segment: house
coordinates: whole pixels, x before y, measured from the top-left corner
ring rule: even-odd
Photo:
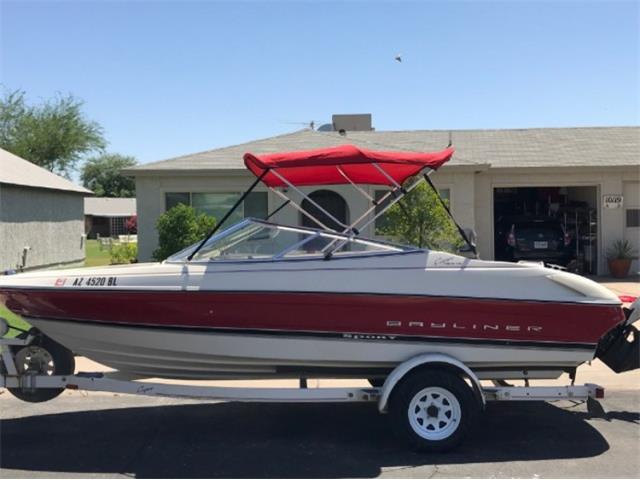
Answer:
[[[148,260],[157,244],[156,219],[166,210],[179,203],[188,204],[219,219],[254,179],[244,167],[242,156],[246,151],[256,154],[327,147],[346,144],[381,150],[433,151],[442,149],[451,141],[456,150],[454,158],[431,177],[443,196],[449,200],[453,214],[464,228],[475,230],[480,257],[486,259],[500,258],[503,244],[506,240],[500,229],[500,220],[512,214],[531,215],[552,215],[560,219],[573,236],[572,247],[584,273],[607,274],[606,250],[616,239],[628,239],[638,248],[640,233],[640,127],[542,128],[491,130],[451,130],[376,131],[372,128],[370,115],[334,116],[333,124],[315,130],[309,129],[128,168],[125,172],[135,177],[138,205],[139,259]],[[302,189],[328,210],[344,219],[356,219],[368,206],[368,202],[349,185]],[[243,216],[263,217],[279,205],[279,198],[262,186],[248,197],[233,221]],[[306,220],[296,210],[286,208],[273,217],[273,221],[306,225]],[[362,234],[371,237],[379,237],[376,225],[372,224]],[[380,187],[366,186],[366,190],[374,198],[381,195]],[[638,272],[637,260],[632,268]]]
[[[98,237],[115,237],[119,235],[130,233],[127,227],[127,223],[132,217],[136,215],[136,198],[120,198],[90,197],[84,199],[85,232],[88,239],[94,239]]]
[[[92,195],[92,192],[4,150],[0,149],[0,271],[22,269],[26,270],[70,266],[83,266],[85,257],[83,214],[85,196]]]

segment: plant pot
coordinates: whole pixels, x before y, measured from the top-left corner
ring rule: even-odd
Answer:
[[[628,274],[631,265],[632,259],[609,259],[608,264],[609,270],[612,276],[616,278],[625,278]]]

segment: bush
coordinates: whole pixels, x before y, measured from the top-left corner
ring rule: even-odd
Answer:
[[[391,236],[401,241],[421,248],[425,247],[436,250],[455,252],[463,245],[463,241],[460,237],[459,232],[441,204],[435,193],[427,184],[421,184],[405,196],[402,200],[391,207],[383,216],[383,225],[380,233]]]
[[[153,257],[159,261],[163,260],[177,252],[203,239],[206,234],[213,229],[216,223],[215,218],[202,213],[198,213],[191,207],[183,204],[179,204],[160,216],[156,225],[159,237],[159,247],[153,252]]]
[[[111,247],[110,252],[111,264],[124,264],[135,263],[137,256],[137,245],[134,243],[124,243],[120,244],[116,244]]]

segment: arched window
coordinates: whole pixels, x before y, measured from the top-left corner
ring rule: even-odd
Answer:
[[[348,221],[348,208],[347,203],[341,195],[331,190],[318,190],[311,193],[309,197],[337,219],[345,225]],[[308,212],[329,228],[340,231],[345,229],[339,225],[305,198],[302,203],[302,207]],[[302,225],[306,227],[317,228],[321,227],[306,216],[302,214]]]

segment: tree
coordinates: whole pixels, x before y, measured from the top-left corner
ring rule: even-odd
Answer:
[[[159,247],[154,251],[153,256],[156,260],[163,260],[173,254],[203,239],[207,233],[213,229],[216,223],[216,219],[203,213],[197,213],[194,208],[183,204],[179,204],[160,216],[156,225],[159,236]]]
[[[33,163],[56,173],[69,176],[83,155],[105,148],[102,128],[95,122],[88,120],[82,112],[83,102],[70,95],[65,96],[59,95],[38,105],[28,105],[23,91],[18,90],[4,94],[0,99],[0,147]]]
[[[120,173],[122,169],[136,165],[137,163],[133,157],[116,154],[104,154],[99,156],[88,159],[82,167],[81,178],[84,186],[94,192],[97,197],[131,197],[135,196],[135,180]]]
[[[402,241],[416,246],[455,252],[464,243],[455,226],[444,209],[435,193],[427,184],[421,184],[394,205],[385,214],[380,229],[382,234],[396,237]]]

